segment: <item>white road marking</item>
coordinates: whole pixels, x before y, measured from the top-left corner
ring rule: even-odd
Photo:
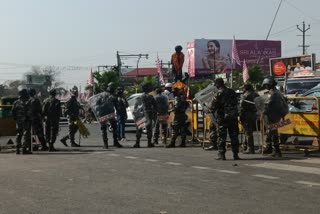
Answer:
[[[30,170],[33,172],[41,172],[41,170]]]
[[[212,168],[208,167],[196,166],[191,166],[192,168],[205,170],[209,170]]]
[[[252,176],[261,178],[270,179],[279,179],[279,177],[270,176],[261,174],[255,174],[257,175],[252,175]]]
[[[307,159],[293,160],[290,161],[295,162],[308,163],[315,164],[320,164],[320,159],[316,158],[309,158]]]
[[[226,173],[233,174],[239,174],[240,172],[228,170],[218,170],[216,171]]]
[[[152,162],[158,162],[160,160],[150,159],[144,159],[145,161]]]
[[[110,154],[107,155],[110,156],[116,157],[121,156],[119,154],[115,154],[112,153]]]
[[[103,154],[107,152],[102,152],[99,151],[91,153],[92,154]]]
[[[139,157],[130,156],[126,156],[123,158],[132,159],[137,159]]]
[[[173,165],[177,166],[182,165],[181,163],[171,162],[165,162],[165,164]]]
[[[303,181],[297,181],[294,183],[307,185],[314,186],[320,186],[320,183],[311,182]]]
[[[313,174],[320,175],[320,168],[310,167],[297,166],[293,165],[283,164],[270,163],[267,162],[259,164],[255,164],[249,165],[249,166],[265,168],[269,169],[273,169],[280,170],[297,172]]]

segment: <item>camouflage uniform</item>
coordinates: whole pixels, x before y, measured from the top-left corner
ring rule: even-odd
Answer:
[[[254,144],[253,131],[255,127],[257,116],[257,110],[254,103],[254,99],[259,96],[249,85],[250,89],[245,91],[244,95],[243,95],[240,107],[240,119],[244,129],[245,135],[244,149],[244,153],[250,154],[254,154]]]
[[[146,129],[147,133],[148,147],[152,147],[155,145],[151,142],[152,140],[152,124],[155,117],[156,109],[154,96],[147,94],[148,91],[146,91],[142,96],[141,94],[141,98],[144,109],[144,115],[146,119]],[[140,141],[142,133],[142,129],[137,127],[136,138],[136,143],[134,146],[134,147],[139,148],[140,146]],[[134,108],[135,109],[137,109],[137,102]]]
[[[35,95],[35,90],[30,89],[29,96],[30,94],[30,103],[32,119],[32,130],[34,134],[36,134],[40,142],[42,147],[41,150],[43,151],[47,151],[48,149],[46,141],[44,135],[43,125],[43,121],[42,106],[40,101],[38,98],[34,97]]]
[[[189,106],[189,104],[186,100],[186,97],[180,89],[175,98],[174,105],[174,111],[175,113],[173,122],[172,127],[173,127],[172,132],[171,141],[167,148],[175,147],[176,138],[180,132],[181,138],[181,142],[180,147],[185,147],[186,143],[187,127],[186,121],[187,119],[186,110]]]
[[[70,139],[71,146],[74,147],[79,147],[79,145],[75,143],[75,135],[78,130],[78,126],[75,123],[79,117],[80,109],[80,105],[78,101],[76,96],[72,96],[66,103],[66,112],[65,112],[68,117],[69,130],[69,134],[65,136],[61,139],[61,142],[66,146],[67,146],[66,141],[68,139]]]
[[[60,118],[62,115],[61,105],[60,100],[56,99],[55,96],[47,98],[44,102],[43,109],[43,113],[45,117],[45,126],[46,140],[49,144],[49,151],[55,151],[54,146],[53,146],[56,140],[59,130],[59,122]]]
[[[214,96],[212,103],[212,107],[211,111],[213,112],[217,111],[217,122],[219,126],[218,131],[218,147],[219,155],[217,159],[221,160],[225,160],[226,144],[227,133],[228,131],[231,142],[234,159],[239,159],[238,152],[239,152],[239,148],[238,131],[239,133],[238,124],[238,120],[237,97],[235,91],[229,88],[225,87],[222,79],[219,78],[215,81],[222,81],[222,86],[218,87],[218,91]]]
[[[18,100],[14,102],[12,110],[12,113],[13,117],[16,121],[17,136],[16,139],[16,154],[20,154],[20,149],[22,146],[22,154],[31,154],[30,147],[31,149],[31,115],[29,98],[26,89],[24,89],[19,92],[20,96]],[[23,142],[23,146],[21,143],[22,137],[24,138]]]
[[[168,100],[166,96],[161,94],[162,93],[158,93],[155,97],[155,103],[157,116],[156,118],[154,134],[153,138],[154,144],[158,144],[158,140],[160,133],[160,125],[161,127],[163,139],[163,144],[166,144],[167,136],[167,130],[168,124],[167,126],[167,121],[160,121],[160,117],[164,117],[168,116],[168,111],[169,107]]]

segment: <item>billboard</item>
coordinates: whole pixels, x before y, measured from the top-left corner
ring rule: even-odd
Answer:
[[[224,74],[229,75],[233,69],[242,70],[242,67],[231,61],[232,51],[232,40],[226,40],[196,39],[187,43],[187,58],[189,75],[192,77],[215,74]],[[258,63],[264,72],[269,75],[269,58],[281,57],[281,41],[259,40],[235,40],[239,56],[241,62],[246,61],[247,66],[251,66]]]
[[[289,73],[293,74],[294,72],[298,72],[302,70],[315,70],[315,54],[311,54],[309,55],[303,55],[291,57],[273,58],[270,59],[270,74],[273,76],[279,77],[284,77],[287,71],[287,75]]]

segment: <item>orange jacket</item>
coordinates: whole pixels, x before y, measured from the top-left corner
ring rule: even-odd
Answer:
[[[176,73],[182,73],[182,69],[184,61],[184,54],[182,52],[178,54],[176,52],[174,53],[173,53],[171,58],[171,62],[173,65],[173,67]]]

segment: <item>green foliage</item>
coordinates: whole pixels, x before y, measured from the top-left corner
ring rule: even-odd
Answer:
[[[236,90],[242,87],[243,85],[243,79],[242,72],[243,71],[237,70],[233,72],[233,81],[232,88]]]
[[[195,81],[191,81],[189,82],[190,98],[192,99],[197,92],[205,88],[211,83],[214,81],[211,80],[199,80]]]
[[[258,84],[262,82],[264,78],[264,74],[262,70],[259,65],[255,65],[251,67],[250,66],[248,70],[249,76],[249,82],[253,84],[254,85]]]
[[[94,77],[94,78],[96,81],[94,88],[95,90],[94,89],[95,94],[102,92],[107,88],[108,83],[113,82],[115,83],[116,87],[120,86],[121,85],[121,81],[119,77],[118,73],[110,70],[111,71],[105,71],[99,72],[97,71],[93,73]]]

